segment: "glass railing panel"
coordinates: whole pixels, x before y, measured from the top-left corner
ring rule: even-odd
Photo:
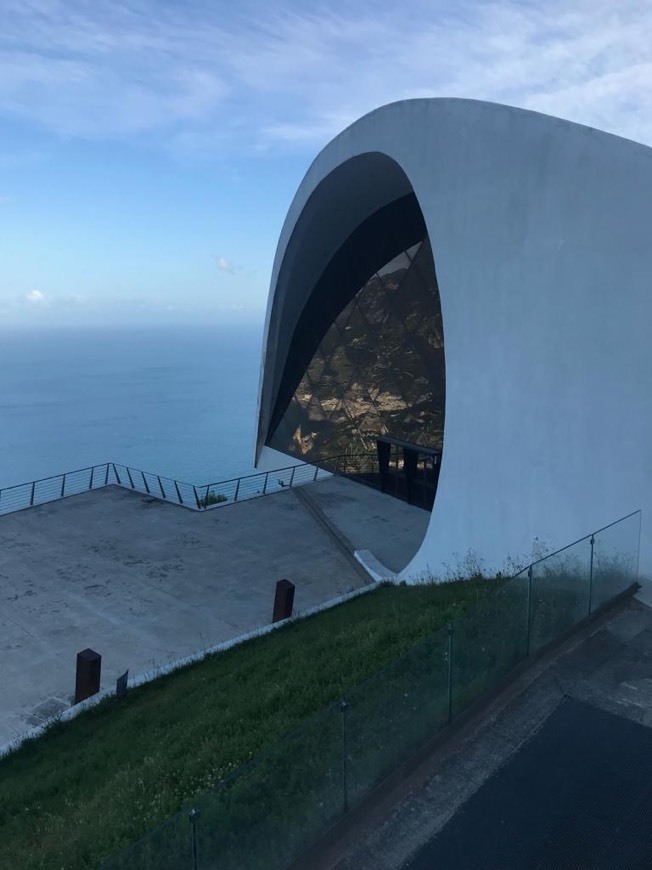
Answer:
[[[144,837],[102,864],[100,870],[193,870],[193,854],[192,827],[187,813],[183,812],[172,817],[159,827],[151,831]]]
[[[533,564],[532,569],[530,612],[530,652],[536,652],[556,639],[588,615],[589,601],[591,551],[590,538],[586,538]]]
[[[287,866],[297,854],[311,845],[343,811],[342,748],[342,715],[338,704],[325,709],[237,772],[217,789],[197,800],[197,853],[199,870],[244,870],[273,870]]]
[[[496,581],[496,587],[487,595],[479,599],[470,609],[455,620],[452,626],[451,648],[452,652],[451,699],[453,716],[457,715],[470,703],[493,688],[527,653],[528,578],[523,576],[506,581]]]
[[[593,568],[591,598],[591,611],[595,610],[617,595],[624,591],[637,581],[641,513],[638,512],[598,532],[594,536]]]
[[[355,689],[347,696],[346,725],[346,772],[348,797],[351,804],[355,804],[385,776],[406,759],[448,722],[448,631],[444,629],[437,632]]]

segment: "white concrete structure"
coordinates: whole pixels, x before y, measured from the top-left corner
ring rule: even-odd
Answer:
[[[643,509],[640,573],[652,576],[652,218],[652,149],[616,136],[529,111],[469,100],[433,99],[400,102],[373,111],[340,134],[318,155],[296,194],[283,228],[274,265],[267,317],[259,407],[258,462],[264,466],[269,421],[291,337],[310,292],[334,252],[366,217],[396,199],[413,191],[423,214],[434,256],[441,299],[446,361],[446,393],[443,459],[436,499],[426,537],[402,577],[434,571],[472,549],[493,565],[501,565],[506,555],[529,555],[535,537],[556,549],[633,511]]]

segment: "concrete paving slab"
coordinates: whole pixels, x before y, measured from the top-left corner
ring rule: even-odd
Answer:
[[[364,580],[322,527],[288,491],[199,513],[113,486],[0,517],[0,746],[42,721],[46,712],[69,705],[74,690],[76,653],[89,646],[102,654],[102,688],[110,688],[127,668],[134,676],[270,623],[276,581],[285,577],[296,584],[295,612],[303,611],[363,585]]]
[[[301,488],[301,493],[308,496],[351,545],[354,550],[368,550],[379,561],[393,572],[397,572],[404,568],[416,553],[425,535],[430,518],[430,512],[410,505],[405,502],[360,483],[340,476],[335,476]]]

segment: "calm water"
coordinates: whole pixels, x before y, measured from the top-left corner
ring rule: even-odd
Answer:
[[[0,332],[0,486],[7,486],[111,460],[196,484],[251,473],[262,332],[262,326],[232,326],[73,331],[65,330]]]

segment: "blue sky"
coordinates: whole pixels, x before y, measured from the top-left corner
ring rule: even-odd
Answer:
[[[363,0],[359,2],[265,2],[136,0],[0,0],[0,324],[33,326],[262,320],[275,246],[288,205],[311,160],[335,133],[366,112],[392,100],[426,96],[453,96],[485,99],[535,109],[652,144],[652,5],[646,0],[546,0],[542,2],[466,2]]]

